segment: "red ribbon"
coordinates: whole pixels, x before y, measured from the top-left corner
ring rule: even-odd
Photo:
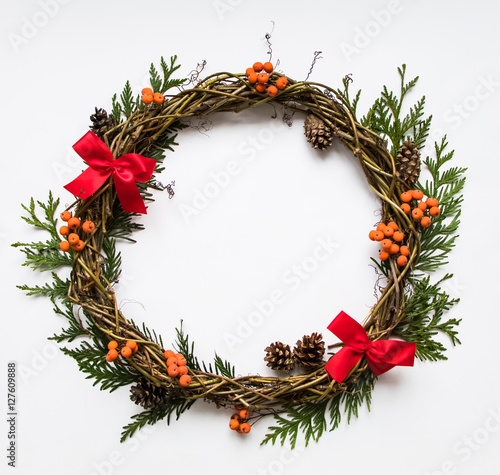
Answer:
[[[93,133],[89,130],[73,147],[78,154],[89,166],[81,175],[63,187],[81,199],[86,199],[98,190],[112,174],[117,194],[124,211],[146,214],[147,212],[139,191],[135,182],[147,182],[153,174],[156,164],[155,160],[133,153],[124,155],[115,160],[109,148]]]
[[[357,363],[365,356],[368,364],[377,377],[397,365],[404,366],[413,366],[416,348],[416,344],[397,340],[385,340],[371,341],[363,327],[342,310],[327,328],[344,342],[345,346],[331,358],[325,366],[325,369],[335,381],[342,382]]]

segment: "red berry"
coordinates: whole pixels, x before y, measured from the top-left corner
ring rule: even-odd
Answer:
[[[420,190],[411,190],[411,193],[414,199],[417,200],[421,200],[423,197],[423,192]]]
[[[243,433],[245,434],[251,431],[251,426],[247,423],[243,423],[239,425],[238,431],[239,433]]]
[[[263,70],[264,66],[261,62],[256,62],[255,64],[254,62],[253,68],[255,72],[259,72]]]
[[[398,265],[402,267],[406,265],[408,260],[406,256],[402,255],[400,255],[397,260]]]
[[[68,220],[68,227],[73,230],[78,229],[80,226],[80,221],[78,218],[74,217],[73,217]]]
[[[430,197],[432,198],[428,198],[426,202],[428,207],[431,208],[435,206],[438,206],[439,203],[437,199]]]
[[[71,212],[67,211],[63,211],[60,216],[63,221],[67,222],[72,217]]]
[[[435,217],[439,216],[440,212],[440,209],[436,206],[434,206],[430,208],[429,212],[430,216]]]
[[[179,369],[177,365],[175,364],[171,364],[168,368],[167,373],[168,371],[169,376],[174,377],[178,376],[179,372]]]
[[[263,69],[268,73],[272,73],[272,72],[274,68],[271,62],[265,62],[263,65]]]
[[[68,252],[70,249],[70,243],[67,241],[61,241],[60,244],[60,249],[64,252]]]
[[[383,261],[387,260],[388,259],[390,255],[388,251],[384,250],[381,250],[379,254],[379,259]]]
[[[413,197],[411,192],[403,192],[400,197],[403,202],[407,203],[411,201],[412,201]]]

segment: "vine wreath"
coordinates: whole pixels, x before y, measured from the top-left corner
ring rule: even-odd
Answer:
[[[362,119],[356,115],[360,92],[350,96],[351,76],[345,76],[339,89],[308,81],[297,81],[276,72],[270,62],[254,64],[245,74],[216,73],[200,81],[201,64],[185,79],[171,78],[178,68],[175,55],[168,62],[161,58],[161,68],[150,65],[151,86],[135,96],[128,80],[119,98],[114,94],[112,114],[96,108],[91,129],[74,147],[90,167],[65,187],[78,197],[60,216],[68,224],[61,227],[55,216],[60,202],[49,193],[48,203],[37,201],[45,216],[39,220],[33,198],[26,210],[25,222],[51,233],[47,241],[13,244],[25,252],[26,264],[35,269],[51,271],[52,280],[44,286],[18,286],[30,294],[50,297],[56,313],[68,319],[69,326],[50,338],[60,343],[84,336],[92,338],[75,349],[62,348],[100,388],[112,390],[131,384],[131,399],[144,407],[123,430],[122,441],[146,424],[180,415],[200,399],[239,411],[231,417],[230,427],[241,433],[249,432],[250,424],[267,415],[274,415],[276,424],[270,427],[262,443],[289,440],[294,447],[299,433],[304,432],[306,444],[312,439],[317,441],[326,429],[336,428],[344,411],[350,419],[365,401],[369,407],[376,376],[397,364],[412,365],[412,355],[400,355],[411,347],[419,360],[445,360],[445,348],[435,337],[439,331],[448,335],[454,345],[459,342],[456,330],[459,319],[442,320],[443,313],[456,303],[441,287],[444,279],[432,284],[428,274],[445,264],[457,238],[465,168],[443,168],[454,154],[446,151],[446,137],[435,143],[435,156],[422,161],[430,173],[425,183],[418,181],[421,166],[420,153],[430,129],[431,117],[424,117],[424,96],[403,115],[402,102],[418,78],[405,82],[406,66],[398,68],[401,86],[397,95],[384,87],[380,96]],[[234,366],[216,355],[213,365],[199,360],[181,323],[172,352],[156,333],[127,319],[119,308],[113,288],[120,275],[121,258],[115,244],[120,239],[132,241],[131,234],[144,226],[136,217],[145,212],[144,202],[153,202],[152,190],[165,189],[154,177],[161,172],[165,152],[173,149],[178,130],[215,112],[237,112],[269,104],[281,110],[283,119],[289,126],[299,114],[305,115],[305,135],[315,148],[325,151],[335,138],[341,141],[361,163],[368,185],[381,200],[381,221],[368,235],[383,247],[374,261],[379,278],[378,299],[361,326],[342,313],[329,327],[345,343],[327,362],[321,334],[315,333],[298,341],[294,350],[278,341],[266,348],[268,365],[277,370],[290,370],[299,362],[300,373],[286,377],[236,376]],[[387,359],[377,360],[377,353],[391,343],[399,345]],[[66,266],[72,271],[66,280],[54,271]],[[177,87],[177,94],[167,93]]]

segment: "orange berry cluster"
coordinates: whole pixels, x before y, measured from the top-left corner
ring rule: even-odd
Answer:
[[[165,98],[162,93],[154,93],[152,89],[150,88],[145,88],[141,90],[142,94],[142,102],[147,105],[151,104],[153,102],[156,104],[160,105],[164,102]]]
[[[286,77],[282,76],[278,78],[275,84],[269,84],[269,74],[273,73],[274,67],[271,62],[260,63],[262,62],[255,62],[252,67],[246,70],[246,74],[248,81],[252,84],[256,84],[255,89],[259,92],[263,93],[267,91],[267,94],[272,97],[276,96],[279,90],[284,90],[288,83],[288,79]]]
[[[402,267],[406,265],[408,260],[407,257],[410,253],[409,248],[406,246],[401,244],[405,237],[404,233],[398,230],[398,225],[392,221],[387,224],[380,223],[375,230],[370,231],[369,238],[373,241],[380,242],[382,248],[379,254],[379,258],[383,261],[387,260],[391,256],[397,257],[397,264]]]
[[[438,207],[439,201],[435,198],[428,198],[424,202],[423,197],[423,192],[419,190],[411,190],[402,193],[400,197],[402,202],[401,209],[407,214],[411,213],[411,217],[416,221],[419,221],[422,227],[427,228],[431,226],[432,221],[432,217],[436,217],[440,215],[440,210]],[[425,214],[427,211],[428,215]]]
[[[232,414],[229,425],[230,429],[242,434],[246,434],[250,432],[251,428],[250,424],[247,422],[250,416],[250,410],[246,409],[241,406],[235,406],[235,409],[240,412]]]
[[[186,358],[180,353],[175,353],[171,350],[166,350],[164,353],[167,363],[167,371],[170,377],[179,377],[179,382],[181,386],[186,387],[191,383],[191,376],[188,375],[188,370]]]
[[[59,233],[68,239],[61,241],[60,248],[62,251],[67,252],[72,248],[76,251],[80,251],[85,247],[85,243],[82,241],[77,233],[70,231],[75,231],[79,228],[81,223],[79,219],[72,216],[71,212],[65,210],[60,216],[63,221],[67,223],[67,225],[60,226]],[[85,221],[81,227],[84,232],[89,234],[93,232],[95,228],[95,224],[91,221]]]
[[[108,353],[105,359],[109,362],[112,362],[117,359],[120,353],[124,358],[129,358],[131,355],[136,353],[138,349],[137,343],[133,340],[128,340],[125,345],[121,349],[119,354],[118,347],[119,345],[117,341],[113,340],[108,343]]]

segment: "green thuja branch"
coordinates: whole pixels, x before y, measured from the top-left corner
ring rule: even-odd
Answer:
[[[31,267],[33,270],[48,271],[57,269],[61,267],[72,265],[71,255],[60,252],[60,240],[57,229],[57,219],[55,216],[56,210],[59,204],[59,199],[55,200],[50,191],[47,203],[37,201],[38,206],[43,210],[44,217],[40,219],[37,214],[37,209],[32,197],[29,206],[22,205],[22,208],[28,213],[21,218],[35,228],[43,230],[49,233],[49,240],[27,243],[18,242],[11,245],[18,248],[25,254],[25,261],[22,265]],[[33,295],[37,293],[50,293],[49,289],[43,290],[39,287],[31,288],[27,286],[22,289],[29,291]]]
[[[435,361],[448,359],[444,354],[446,350],[443,344],[436,340],[437,333],[441,332],[448,335],[453,345],[460,344],[457,334],[456,328],[461,321],[453,318],[446,321],[442,320],[444,312],[448,310],[460,300],[453,299],[439,287],[442,282],[452,277],[449,273],[437,283],[432,285],[429,277],[415,282],[412,295],[407,298],[405,318],[395,329],[394,335],[417,344],[416,355],[419,359]]]
[[[124,88],[120,96],[122,107],[122,111],[126,118],[129,118],[132,113],[136,108],[137,102],[133,99],[133,95],[131,86],[129,81],[127,80]]]
[[[432,179],[426,181],[424,185],[420,185],[420,189],[428,196],[438,198],[441,212],[440,216],[433,219],[433,225],[422,232],[421,243],[421,253],[416,268],[417,276],[421,276],[423,272],[431,272],[448,263],[448,257],[455,244],[458,235],[455,234],[460,224],[461,207],[463,200],[462,191],[465,184],[465,168],[454,167],[443,170],[444,166],[452,159],[454,152],[444,153],[448,144],[445,136],[440,143],[435,144],[436,159],[428,157],[424,162],[431,174]]]
[[[337,93],[343,100],[345,104],[349,109],[354,118],[356,116],[357,110],[357,106],[361,96],[361,90],[358,90],[354,97],[354,98],[351,102],[349,84],[353,81],[349,74],[348,76],[343,77],[342,82],[345,89],[337,89]]]
[[[299,433],[304,433],[306,447],[311,439],[317,442],[327,429],[331,431],[337,428],[342,418],[342,414],[347,414],[348,424],[353,416],[358,417],[360,407],[365,403],[370,411],[371,399],[371,392],[374,388],[375,376],[369,372],[365,372],[355,381],[348,383],[346,391],[329,400],[308,403],[297,406],[289,406],[285,408],[285,415],[275,415],[275,421],[277,425],[269,427],[269,430],[261,444],[261,446],[270,442],[274,445],[278,440],[283,446],[288,440],[292,449],[296,446]]]
[[[112,115],[119,123],[121,120],[121,116],[123,112],[123,111],[122,107],[120,103],[117,99],[117,94],[115,93],[112,98]]]
[[[63,353],[75,359],[79,368],[83,373],[87,374],[86,379],[94,379],[93,386],[100,385],[100,390],[108,390],[112,392],[120,387],[129,385],[137,381],[138,375],[134,372],[132,372],[130,367],[123,364],[117,364],[111,365],[107,362],[106,357],[108,351],[107,347],[103,344],[104,339],[100,339],[96,336],[97,330],[91,326],[91,331],[93,335],[93,345],[84,340],[79,348],[74,349],[62,348]]]
[[[180,64],[176,66],[177,56],[175,55],[170,58],[170,66],[161,56],[161,65],[163,73],[163,79],[160,92],[164,93],[171,88],[179,86],[185,82],[185,78],[179,79],[171,79],[171,75],[180,68]]]
[[[103,252],[106,257],[103,263],[102,267],[102,271],[107,281],[112,284],[118,280],[121,274],[121,266],[122,262],[121,257],[121,253],[116,250],[116,239],[108,238],[103,240]]]
[[[215,353],[214,362],[214,368],[211,363],[207,367],[203,361],[202,363],[204,371],[217,374],[223,376],[227,378],[235,378],[235,369],[234,365],[232,365],[226,360],[224,360]]]
[[[405,78],[406,72],[406,65],[404,64],[398,70],[400,77],[400,90],[398,94],[388,90],[388,88],[384,86],[380,97],[374,103],[366,115],[361,120],[362,125],[369,128],[384,138],[388,139],[392,142],[391,151],[392,156],[396,156],[397,151],[401,145],[405,140],[413,140],[415,144],[419,149],[423,148],[426,139],[429,133],[432,116],[424,118],[425,95],[413,106],[409,110],[407,114],[403,116],[403,103],[407,94],[416,84],[418,80],[418,76],[407,82]]]
[[[20,285],[16,287],[22,290],[26,291],[28,296],[39,295],[49,297],[53,302],[57,299],[65,299],[67,296],[69,288],[69,279],[62,280],[56,273],[52,272],[52,282],[46,284],[42,286],[36,286]]]
[[[123,428],[124,429],[121,435],[120,442],[124,442],[128,437],[132,437],[136,431],[147,425],[153,425],[163,419],[167,418],[167,425],[169,425],[172,415],[175,415],[177,421],[181,415],[193,405],[195,401],[177,397],[170,397],[160,405],[154,408],[132,416],[132,422]]]
[[[65,300],[65,309],[61,311],[60,307],[54,304],[54,309],[55,313],[62,316],[67,319],[69,326],[63,329],[60,334],[55,334],[51,337],[49,337],[50,340],[54,340],[59,343],[66,341],[70,342],[81,336],[89,336],[91,332],[83,327],[83,323],[75,312],[74,306],[72,302],[68,300]]]
[[[197,357],[194,354],[194,343],[189,341],[189,336],[184,333],[183,326],[183,321],[181,320],[180,328],[176,328],[176,333],[177,339],[175,345],[178,352],[185,356],[187,363],[187,367],[197,370],[201,370],[201,367]]]

